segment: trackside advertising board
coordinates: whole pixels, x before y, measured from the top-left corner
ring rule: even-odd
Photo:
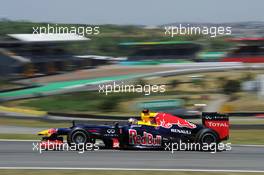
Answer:
[[[138,108],[142,109],[143,108],[151,109],[154,110],[165,109],[181,107],[184,105],[184,100],[180,99],[171,99],[169,100],[159,100],[151,101],[141,102],[137,104]]]

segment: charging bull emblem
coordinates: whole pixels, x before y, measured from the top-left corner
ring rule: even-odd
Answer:
[[[156,117],[156,121],[157,125],[165,128],[170,128],[174,125],[178,125],[180,127],[184,127],[192,129],[196,128],[196,125],[185,120],[176,116],[173,116],[169,114],[163,113],[158,113]]]

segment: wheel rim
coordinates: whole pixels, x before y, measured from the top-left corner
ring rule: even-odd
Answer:
[[[84,143],[86,142],[86,137],[84,133],[77,133],[73,135],[73,142],[77,144]]]
[[[201,140],[203,144],[204,143],[208,143],[209,144],[217,142],[216,141],[216,140],[215,136],[209,133],[205,134],[204,134]]]

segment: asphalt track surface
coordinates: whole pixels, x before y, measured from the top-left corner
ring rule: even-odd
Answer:
[[[110,168],[137,169],[160,169],[172,170],[174,169],[201,170],[240,171],[257,171],[264,172],[264,146],[232,146],[232,150],[214,153],[207,152],[181,151],[174,152],[173,154],[169,151],[138,151],[110,150],[88,151],[81,154],[76,151],[46,151],[40,154],[37,150],[33,151],[32,141],[0,141],[0,170],[7,167],[12,168],[18,167],[23,168],[31,167],[47,169],[50,168],[63,168],[67,169],[71,168],[75,169],[82,168],[92,169],[101,168],[112,169]]]

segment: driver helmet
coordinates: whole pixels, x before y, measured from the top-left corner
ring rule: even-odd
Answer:
[[[149,115],[149,109],[145,109],[141,112],[145,115]]]
[[[149,109],[144,109],[141,114],[141,120],[146,123],[151,123],[151,115]]]
[[[130,124],[137,124],[138,120],[134,118],[129,118],[128,121]]]

